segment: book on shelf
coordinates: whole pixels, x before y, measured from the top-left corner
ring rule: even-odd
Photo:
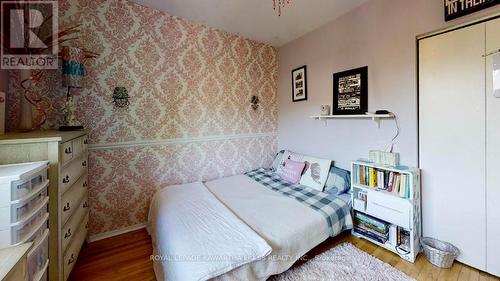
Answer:
[[[400,227],[397,227],[397,248],[398,248],[405,252],[410,252],[410,232]]]
[[[377,231],[381,233],[387,233],[388,229],[389,223],[383,221],[373,217],[360,212],[355,212],[355,222],[357,222]]]
[[[359,234],[370,238],[384,244],[389,240],[389,232],[390,224],[365,214],[359,212],[355,212],[354,221],[354,231]]]
[[[371,189],[381,190],[386,191],[403,198],[410,198],[411,190],[410,183],[411,179],[411,175],[404,173],[402,173],[386,170],[382,168],[377,168],[360,165],[356,165],[354,171],[353,170],[355,183],[362,185]]]
[[[354,227],[353,231],[359,235],[361,235],[369,238],[378,242],[382,244],[384,244],[388,241],[387,240],[367,232],[363,230],[356,227]]]
[[[389,172],[389,176],[388,187],[387,191],[390,192],[392,192],[393,188],[394,178],[394,174],[393,172]]]
[[[369,185],[371,188],[375,188],[377,185],[377,172],[374,167],[370,167],[369,170]]]

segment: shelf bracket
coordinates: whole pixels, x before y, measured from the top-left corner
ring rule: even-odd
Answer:
[[[372,117],[372,119],[376,124],[377,128],[380,128],[380,118],[376,117]]]
[[[319,117],[317,118],[319,121],[323,121],[323,126],[326,127],[327,127],[327,125],[328,119],[326,118]]]

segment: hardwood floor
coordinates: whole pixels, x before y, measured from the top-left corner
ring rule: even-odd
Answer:
[[[150,260],[150,256],[152,252],[152,246],[150,237],[144,229],[136,231],[84,245],[79,256],[76,264],[68,280],[79,280],[92,281],[97,280],[116,281],[120,280],[135,281],[156,281],[153,269],[153,264]]]
[[[152,252],[151,239],[145,230],[139,230],[119,236],[95,242],[84,246],[69,280],[81,280],[92,281],[97,280],[116,281],[120,280],[133,281],[155,281],[153,265],[149,258]],[[421,253],[414,264],[404,261],[394,254],[367,241],[353,237],[347,232],[324,242],[307,254],[304,260],[309,259],[343,242],[351,243],[360,249],[399,269],[417,280],[462,281],[468,280],[481,281],[500,281],[498,278],[457,262],[449,269],[441,269],[431,265]],[[300,261],[296,265],[306,261]]]

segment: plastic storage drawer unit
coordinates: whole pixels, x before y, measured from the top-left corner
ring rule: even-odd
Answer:
[[[46,161],[6,165],[0,165],[0,247],[4,247],[27,242],[32,239],[37,238],[43,230],[47,228],[48,212],[48,186],[49,182],[47,178],[48,162]]]

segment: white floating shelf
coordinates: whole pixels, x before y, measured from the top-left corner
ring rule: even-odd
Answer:
[[[380,119],[394,119],[395,115],[391,113],[387,114],[383,114],[365,113],[367,114],[349,115],[327,115],[311,116],[311,118],[325,121],[325,126],[327,120],[338,119],[371,119],[375,122],[376,122],[378,127],[380,127]]]

